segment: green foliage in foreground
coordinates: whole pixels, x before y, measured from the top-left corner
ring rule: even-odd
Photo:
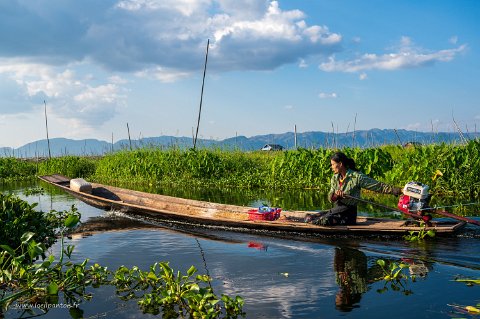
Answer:
[[[436,236],[436,232],[435,229],[431,229],[427,230],[424,227],[416,231],[409,231],[408,234],[404,235],[403,237],[406,241],[415,242],[421,242],[425,240],[427,238],[432,238]]]
[[[107,285],[114,286],[122,299],[136,299],[144,313],[161,313],[163,318],[189,317],[194,318],[236,318],[244,315],[242,297],[231,298],[225,294],[220,298],[215,295],[210,284],[210,277],[205,275],[196,275],[196,269],[192,266],[184,276],[179,272],[175,273],[166,262],[154,264],[149,271],[143,271],[135,267],[130,269],[122,266],[114,273],[97,264],[88,266],[88,258],[81,263],[74,263],[70,260],[74,250],[74,245],[64,246],[64,236],[68,230],[73,228],[80,222],[80,215],[74,206],[67,212],[51,212],[52,216],[59,215],[60,224],[57,220],[41,217],[47,214],[37,213],[33,217],[33,206],[11,195],[5,196],[1,195],[4,208],[1,216],[7,216],[11,222],[0,223],[0,234],[4,234],[14,223],[23,225],[0,239],[0,313],[5,312],[14,303],[30,306],[22,310],[33,316],[49,310],[36,308],[38,304],[56,304],[60,302],[75,306],[68,311],[72,318],[82,318],[82,310],[78,307],[83,301],[92,299],[89,289]],[[60,255],[57,261],[53,255],[45,256],[47,254],[45,242],[53,243],[48,240],[56,235],[60,235]],[[36,227],[44,228],[49,231],[35,234],[32,230]],[[37,218],[42,222],[43,226],[38,224]],[[52,235],[54,228],[56,232]]]
[[[35,234],[32,239],[42,244],[47,248],[51,246],[55,241],[56,230],[64,220],[65,216],[63,212],[52,211],[48,213],[39,212],[35,210],[36,204],[30,204],[11,194],[5,195],[0,193],[0,244],[16,247],[20,246],[22,235],[30,232]]]

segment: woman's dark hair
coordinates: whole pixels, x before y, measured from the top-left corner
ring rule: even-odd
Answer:
[[[331,160],[335,161],[337,163],[342,163],[347,169],[356,170],[356,165],[354,160],[350,158],[347,157],[344,153],[340,152],[336,152],[331,156]]]

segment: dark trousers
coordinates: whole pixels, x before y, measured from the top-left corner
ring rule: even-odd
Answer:
[[[355,225],[357,216],[357,205],[346,205],[341,203],[335,202],[333,208],[329,210],[323,211],[313,215],[308,216],[306,221],[314,224],[327,226],[342,225]]]

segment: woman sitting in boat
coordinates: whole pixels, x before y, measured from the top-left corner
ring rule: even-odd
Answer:
[[[401,188],[391,186],[369,177],[363,173],[356,170],[354,159],[348,158],[343,152],[336,152],[331,158],[331,167],[334,174],[331,180],[331,188],[328,195],[328,200],[334,204],[332,209],[315,214],[308,214],[305,221],[315,224],[322,225],[352,225],[356,224],[357,210],[357,201],[351,197],[359,198],[362,188],[381,193],[392,194],[398,196],[402,192]]]

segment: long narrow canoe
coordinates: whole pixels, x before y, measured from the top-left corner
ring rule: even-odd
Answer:
[[[126,213],[140,214],[157,220],[188,224],[201,225],[210,227],[234,229],[238,231],[249,232],[260,231],[274,233],[283,237],[298,238],[310,235],[373,236],[400,236],[405,234],[409,231],[417,231],[421,229],[417,222],[410,220],[404,220],[380,218],[357,217],[357,225],[339,226],[320,226],[281,218],[273,221],[259,220],[250,220],[248,212],[255,208],[180,198],[131,190],[94,183],[91,183],[91,193],[78,191],[70,187],[70,178],[57,174],[52,175],[40,176],[40,179],[61,189],[88,204],[103,210],[116,210]],[[427,229],[435,229],[437,236],[454,234],[465,226],[465,221],[434,221]],[[302,220],[309,211],[282,211],[281,214],[286,217],[292,217],[296,220]]]

